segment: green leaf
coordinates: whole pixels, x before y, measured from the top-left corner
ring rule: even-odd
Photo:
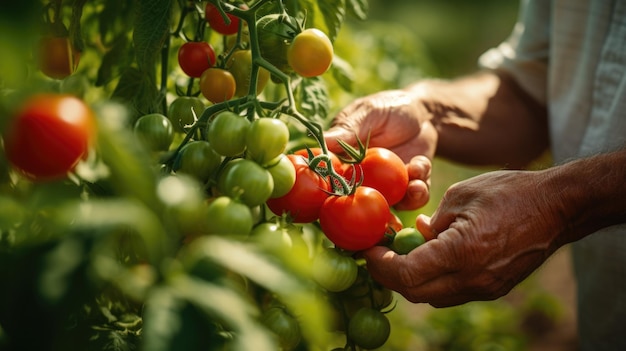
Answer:
[[[360,20],[366,20],[369,10],[369,5],[368,0],[346,0],[346,8],[348,15],[352,16]]]
[[[333,58],[332,64],[330,69],[333,77],[338,84],[344,91],[348,92],[352,92],[353,85],[354,81],[354,72],[352,66],[348,62],[336,55]]]
[[[159,56],[163,44],[169,33],[170,17],[172,5],[172,0],[140,0],[136,15],[135,27],[133,33],[133,40],[136,51],[136,57],[137,63],[141,71],[153,74],[156,61]]]
[[[331,41],[334,41],[337,36],[342,25],[345,19],[346,14],[345,3],[346,0],[321,0],[316,2],[319,9],[319,15],[325,22],[328,33],[327,33]],[[313,20],[317,22],[317,17]]]
[[[160,109],[162,96],[156,86],[154,79],[150,76],[145,74],[137,68],[129,67],[123,72],[113,93],[112,98],[121,100],[127,104],[132,110],[132,116],[131,121],[142,115],[155,112],[163,113],[162,109]]]
[[[113,43],[112,47],[103,55],[100,67],[99,67],[95,84],[97,86],[102,86],[108,83],[115,78],[121,75],[122,72],[132,63],[133,57],[133,51],[130,47],[129,38],[125,36],[119,36]]]
[[[329,112],[328,102],[330,101],[324,80],[320,77],[302,79],[295,93],[298,103],[298,110],[304,115],[311,120],[319,123],[327,117]]]

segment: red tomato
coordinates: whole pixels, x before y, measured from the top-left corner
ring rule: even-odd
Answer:
[[[200,78],[203,72],[209,68],[214,66],[216,62],[216,57],[215,52],[212,46],[205,42],[187,42],[180,47],[178,53],[178,61],[180,66],[184,73],[193,78]]]
[[[329,156],[330,156],[333,168],[339,175],[342,175],[344,165],[337,156],[333,153],[329,151]],[[304,158],[308,159],[309,155],[306,148],[304,149],[300,149],[294,152],[295,155],[299,155],[304,157]],[[318,147],[310,148],[308,149],[314,154],[312,155],[317,156],[322,153],[322,149]],[[323,161],[318,164],[318,168],[326,168],[326,162]]]
[[[95,118],[93,113],[83,101],[73,96],[52,94],[42,94],[34,96],[27,100],[13,120],[4,137],[4,144],[7,157],[14,167],[30,178],[39,180],[65,177],[87,153],[95,137]]]
[[[330,191],[330,185],[325,179],[310,168],[304,157],[291,154],[287,156],[294,165],[296,170],[296,179],[294,184],[290,191],[285,195],[281,197],[269,199],[267,204],[271,211],[278,215],[285,213],[289,213],[292,217],[293,223],[306,223],[314,221],[318,218],[319,214],[320,208],[328,196],[328,191]]]
[[[205,9],[205,18],[211,28],[218,33],[225,35],[229,35],[236,34],[238,30],[239,26],[240,19],[232,14],[226,14],[230,21],[227,25],[219,10],[216,6],[210,3],[207,3]]]
[[[367,149],[365,157],[362,162],[354,167],[346,167],[345,174],[346,179],[351,179],[353,173],[356,169],[356,181],[363,179],[362,185],[374,188],[382,193],[387,200],[390,206],[392,206],[399,202],[405,195],[409,180],[407,170],[405,165],[401,158],[391,151],[381,147],[375,147]]]
[[[320,209],[319,220],[321,228],[330,241],[340,248],[352,251],[366,250],[382,241],[390,218],[390,209],[383,195],[375,189],[364,186],[358,186],[353,194],[340,196],[331,196],[327,198]]]

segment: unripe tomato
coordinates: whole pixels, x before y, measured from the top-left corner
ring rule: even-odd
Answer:
[[[233,76],[236,83],[236,87],[235,96],[239,97],[247,95],[250,88],[252,65],[252,55],[250,50],[238,50],[233,53],[226,67]],[[270,72],[260,66],[257,75],[256,95],[258,95],[262,92],[270,78]]]
[[[195,122],[194,115],[197,119],[203,112],[205,108],[204,102],[199,97],[186,96],[182,96],[175,99],[169,106],[167,116],[170,120],[175,131],[180,132],[185,132],[185,126],[191,125]]]
[[[257,22],[258,38],[261,56],[280,70],[287,73],[292,71],[287,60],[287,52],[292,40],[296,35],[296,31],[299,27],[295,18],[285,14],[270,14],[260,18]]]
[[[251,124],[247,132],[246,138],[247,152],[251,159],[261,164],[267,163],[285,151],[289,138],[289,130],[287,126],[282,120],[275,118],[256,118]]]
[[[425,239],[423,235],[416,229],[411,227],[407,227],[402,229],[396,233],[393,240],[391,248],[397,253],[402,255],[407,254],[411,251],[424,243]]]
[[[236,156],[242,154],[246,148],[246,137],[250,124],[249,120],[245,117],[230,111],[223,111],[211,120],[207,128],[207,136],[213,147],[218,153],[224,156]]]
[[[318,76],[326,72],[332,63],[333,57],[333,46],[330,40],[325,33],[318,29],[314,28],[308,28],[297,35],[292,42],[287,51],[287,58],[289,66],[298,74],[304,77],[311,77]]]
[[[4,133],[4,148],[8,161],[23,174],[32,179],[45,180],[65,177],[87,153],[96,136],[95,119],[93,112],[82,100],[70,95],[44,94],[30,97],[21,107],[14,116]]]
[[[48,36],[41,39],[40,38],[37,56],[38,56],[40,70],[48,77],[56,79],[62,79],[74,73],[78,65],[80,57],[80,53],[74,49],[69,38],[67,37],[54,37]]]
[[[313,278],[320,286],[329,291],[334,292],[339,292],[350,288],[357,278],[358,272],[358,266],[356,262],[352,257],[341,255],[338,251],[333,248],[324,248],[315,255],[312,262],[312,270]]]
[[[295,167],[291,161],[283,153],[267,164],[266,168],[271,174],[274,184],[274,188],[270,198],[275,198],[283,196],[289,192],[295,183],[296,177],[296,172]]]
[[[249,207],[227,196],[221,196],[211,201],[207,209],[208,234],[219,234],[247,236],[253,228],[253,217]]]
[[[300,342],[301,338],[301,333],[298,321],[282,307],[269,307],[261,316],[261,322],[277,336],[281,350],[286,351],[294,350]]]
[[[389,319],[381,312],[372,308],[364,307],[357,311],[351,318],[348,325],[348,337],[357,345],[365,349],[375,349],[380,347],[386,342],[389,337],[391,329]]]
[[[252,161],[244,159],[239,159],[230,166],[225,169],[220,176],[220,180],[218,183],[219,190],[226,195],[239,200],[251,207],[260,205],[267,201],[271,195],[274,186],[271,174],[265,169],[256,163]]]
[[[189,76],[195,78],[199,78],[204,71],[214,66],[216,62],[216,57],[215,52],[212,46],[206,42],[186,42],[179,48],[178,55],[178,59],[179,65],[183,71],[185,73]]]
[[[199,84],[202,95],[208,100],[213,103],[217,103],[229,100],[234,96],[236,89],[236,82],[232,74],[226,70],[218,68],[209,68],[202,73]]]
[[[211,28],[218,33],[225,35],[231,35],[237,33],[239,26],[240,19],[232,14],[226,14],[229,20],[229,23],[226,23],[219,10],[216,6],[211,3],[207,3],[205,9],[205,18]]]
[[[134,126],[134,130],[135,134],[144,145],[151,151],[165,151],[169,149],[174,137],[173,127],[169,119],[165,116],[159,113],[152,113],[140,117],[136,122]]]
[[[221,156],[214,151],[210,143],[202,140],[188,142],[182,149],[181,149],[173,166],[174,171],[184,173],[192,176],[202,182],[206,181],[221,163]]]

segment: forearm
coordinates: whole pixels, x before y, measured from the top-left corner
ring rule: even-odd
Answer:
[[[477,165],[497,165],[512,168],[521,168],[537,157],[548,147],[549,141],[546,109],[523,92],[511,78],[491,72],[481,72],[470,76],[451,81],[431,80],[423,81],[407,88],[416,95],[430,113],[431,121],[438,132],[437,155],[459,162]]]
[[[565,221],[564,230],[559,239],[561,245],[570,242],[578,240],[602,228],[626,222],[626,187],[624,182],[626,178],[626,147],[624,149],[571,162],[542,171],[546,176],[545,186],[546,192],[558,207],[555,212]]]

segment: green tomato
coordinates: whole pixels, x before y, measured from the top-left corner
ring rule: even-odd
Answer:
[[[247,132],[250,127],[250,123],[247,118],[238,115],[230,111],[223,111],[213,118],[208,126],[207,137],[211,143],[216,152],[224,156],[230,157],[242,154],[246,148],[246,140]]]
[[[249,207],[227,196],[220,196],[212,201],[208,206],[206,211],[208,222],[208,234],[219,234],[245,236],[249,234],[253,226],[253,217]]]
[[[218,182],[218,188],[225,195],[238,199],[250,207],[258,206],[266,202],[271,195],[274,187],[272,176],[268,171],[253,161],[244,159],[241,159],[231,165],[226,167],[222,173]]]
[[[291,68],[288,63],[287,58],[287,52],[294,37],[296,36],[299,26],[295,18],[285,14],[268,14],[257,20],[258,39],[261,56],[280,70],[286,73],[291,72]]]
[[[210,143],[206,141],[198,140],[200,141],[192,141],[188,143],[180,150],[173,167],[174,171],[184,173],[192,176],[202,182],[205,182],[219,166],[221,162],[221,156],[214,151]]]
[[[180,132],[185,132],[185,127],[193,124],[196,118],[199,118],[205,109],[205,105],[202,99],[197,97],[185,96],[181,96],[176,99],[170,104],[167,115],[171,122],[175,131]]]
[[[365,307],[358,310],[350,319],[348,326],[348,336],[356,345],[365,349],[373,349],[381,347],[387,340],[390,334],[390,323],[387,317],[381,312],[375,309],[367,307]]]
[[[173,126],[169,119],[164,115],[156,113],[141,116],[136,122],[134,128],[135,134],[144,145],[151,151],[167,151],[172,142],[174,137]]]
[[[246,143],[249,157],[253,160],[262,165],[266,164],[278,156],[285,151],[289,138],[289,130],[287,126],[282,120],[274,118],[256,118],[251,124],[247,132],[246,139]]]
[[[266,168],[271,174],[274,184],[274,188],[270,198],[277,198],[286,195],[291,190],[295,183],[296,179],[296,172],[295,167],[288,157],[281,153],[276,159],[272,160]]]
[[[358,270],[358,266],[356,262],[353,258],[341,254],[333,248],[325,248],[317,253],[313,259],[312,266],[313,279],[322,287],[327,290],[333,292],[343,291],[351,287],[357,278]]]
[[[281,350],[286,351],[294,350],[300,342],[301,338],[301,333],[299,324],[297,320],[283,308],[279,307],[271,307],[265,310],[261,316],[261,322],[277,336]]]
[[[246,96],[249,92],[252,72],[252,57],[251,50],[238,50],[233,53],[226,67],[231,73],[235,79],[236,83],[236,87],[235,96],[238,97]],[[260,67],[259,68],[257,75],[256,95],[259,95],[264,89],[270,78],[270,72],[264,68]]]
[[[416,228],[408,227],[402,229],[395,234],[392,244],[392,249],[397,253],[402,255],[407,254],[411,251],[425,242],[424,237]]]

